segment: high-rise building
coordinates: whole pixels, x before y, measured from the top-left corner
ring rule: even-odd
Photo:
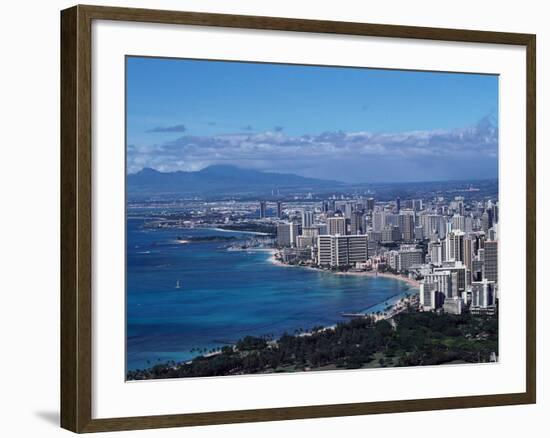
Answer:
[[[398,251],[394,250],[393,250],[386,252],[385,256],[386,260],[386,262],[392,269],[397,270],[398,266]]]
[[[350,234],[353,235],[359,234],[363,234],[363,225],[364,223],[363,218],[363,214],[359,211],[354,211],[351,213],[350,222]]]
[[[399,241],[401,238],[401,234],[398,226],[392,226],[388,225],[383,228],[381,232],[381,241],[383,242],[387,242],[387,243]]]
[[[434,284],[435,290],[441,293],[445,297],[458,296],[457,276],[450,271],[446,270],[439,270],[425,276],[423,280],[425,284]]]
[[[446,253],[445,260],[450,261],[463,261],[464,253],[464,243],[465,233],[459,230],[455,230],[450,232],[447,236],[446,241]]]
[[[472,267],[471,274],[472,282],[477,281],[477,282],[482,281],[483,277],[483,261],[480,257],[479,255],[474,257],[472,261]]]
[[[395,202],[396,206],[396,213],[399,214],[401,209],[401,202],[400,197],[397,197]]]
[[[366,234],[368,235],[369,242],[381,242],[382,238],[382,232],[370,231]]]
[[[452,218],[452,230],[456,230],[465,231],[465,217],[458,214],[455,214]]]
[[[490,227],[489,220],[489,216],[487,212],[484,212],[481,216],[481,230],[486,234],[487,234]]]
[[[312,211],[304,210],[302,212],[302,227],[305,228],[309,228],[313,225],[314,219],[314,214]]]
[[[344,212],[345,218],[350,219],[353,212],[354,212],[355,208],[355,203],[351,202],[346,202],[344,205]]]
[[[319,265],[330,266],[350,266],[356,263],[363,263],[367,261],[368,257],[368,239],[366,235],[347,236],[341,235],[323,235],[318,236],[317,249],[317,257]]]
[[[399,228],[403,240],[409,242],[415,239],[414,232],[414,221],[415,217],[414,215],[414,211],[410,210],[404,210],[399,214],[398,223]]]
[[[464,237],[465,235],[463,231],[454,230],[450,232],[447,236],[445,249],[446,251],[445,260],[454,261],[464,261]]]
[[[473,240],[468,237],[464,239],[463,262],[466,268],[466,287],[471,283],[472,279],[473,257],[474,257],[473,246]]]
[[[488,218],[488,227],[489,229],[493,226],[494,222],[494,211],[492,205],[491,206],[491,207],[486,210],[486,211]]]
[[[321,234],[318,226],[314,226],[305,228],[307,227],[302,228],[302,235],[306,236],[307,237],[311,237],[315,239],[315,241],[320,234]]]
[[[422,249],[418,248],[409,248],[398,251],[396,263],[396,268],[398,271],[403,272],[409,269],[413,266],[422,264],[424,262]]]
[[[382,230],[386,225],[386,219],[387,213],[384,211],[375,211],[377,212],[373,212],[373,231],[379,232],[383,231]]]
[[[464,232],[469,233],[473,232],[473,228],[474,224],[473,218],[469,215],[464,217]]]
[[[464,197],[460,196],[456,196],[455,199],[456,207],[458,214],[459,215],[463,216],[464,214]]]
[[[347,229],[346,218],[342,217],[331,217],[327,219],[327,233],[330,235],[347,235]]]
[[[480,250],[483,250],[486,238],[486,235],[482,232],[475,232],[469,234],[470,237],[473,241],[473,251],[474,255],[478,255]]]
[[[430,261],[433,265],[440,266],[442,266],[441,265],[443,261],[443,249],[441,241],[436,241],[438,242],[430,242],[428,245],[428,252],[430,256]]]
[[[464,305],[464,298],[456,296],[454,297],[449,297],[445,298],[443,305],[443,312],[451,314],[458,315],[462,314]]]
[[[446,234],[446,224],[445,217],[440,215],[430,214],[426,214],[419,217],[420,223],[424,228],[424,236],[431,239],[434,235],[440,238],[444,238]]]
[[[260,218],[266,218],[266,202],[264,201],[260,201]]]
[[[290,246],[291,246],[291,225],[289,224],[278,224],[277,227],[277,245],[281,247]]]
[[[282,203],[281,201],[277,201],[277,216],[278,218],[282,218]]]
[[[300,233],[300,225],[293,223],[287,223],[283,224],[277,224],[277,245],[281,247],[296,246],[296,238]]]
[[[419,292],[419,296],[421,305],[425,311],[433,310],[442,307],[445,297],[443,293],[439,291],[436,282],[427,282],[424,280],[420,282]]]
[[[385,220],[386,218],[386,226],[392,226],[399,227],[399,215],[397,214],[387,214]]]
[[[311,247],[313,246],[317,239],[311,236],[298,235],[297,237],[296,235],[296,246],[298,249],[302,249],[306,248]]]
[[[482,280],[484,281],[478,282],[472,282],[472,301],[471,303],[472,307],[477,307],[486,308],[495,304],[495,283],[486,279]]]
[[[374,198],[371,197],[366,199],[365,206],[367,211],[371,211],[371,213],[374,209],[374,206],[375,202]]]
[[[419,298],[420,304],[425,311],[435,309],[435,298],[434,294],[435,290],[435,285],[432,283],[426,283],[423,281],[421,281],[419,287]]]
[[[319,235],[317,239],[317,263],[322,266],[330,266],[332,261],[332,236],[328,235]]]
[[[451,274],[456,276],[456,291],[455,295],[460,292],[461,293],[465,291],[467,286],[466,279],[466,266],[462,262],[452,261],[443,261],[442,266],[434,269],[434,273],[439,272],[450,272]]]
[[[488,280],[494,282],[498,282],[498,241],[486,241],[484,245],[484,278]]]
[[[498,203],[496,204],[494,204],[492,208],[493,208],[493,225],[499,222],[499,208]]]
[[[345,246],[347,253],[348,254],[344,253],[344,261],[349,265],[356,263],[365,263],[368,258],[368,237],[365,235],[357,235],[353,236],[345,236],[347,237],[339,236],[341,237],[336,236],[336,240],[337,244]]]

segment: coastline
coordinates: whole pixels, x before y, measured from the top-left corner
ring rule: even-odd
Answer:
[[[271,255],[268,260],[273,264],[279,266],[311,269],[316,271],[330,273],[336,275],[367,276],[365,277],[380,277],[402,281],[414,288],[419,288],[420,284],[417,280],[396,274],[386,272],[370,271],[336,272],[331,271],[310,266],[291,265],[283,262],[277,258],[278,251],[274,249],[265,251],[271,251]]]
[[[329,330],[334,330],[339,323],[348,323],[352,318],[372,317],[375,321],[384,320],[389,320],[399,313],[407,309],[409,304],[413,304],[415,292],[411,290],[403,291],[401,287],[395,286],[395,294],[386,298],[382,301],[369,306],[364,300],[359,300],[353,310],[357,312],[355,317],[339,313],[340,317],[335,319],[336,323],[329,321],[319,327],[315,330],[311,327],[304,327],[305,330],[300,333],[295,333],[294,336],[310,336],[320,331]],[[271,264],[277,266],[304,268],[327,274],[348,275],[372,277],[376,276],[376,272],[336,272],[309,266],[300,266],[287,264],[278,259],[279,250],[272,248],[246,248],[238,251],[249,252],[259,254],[264,253],[264,255],[259,257]],[[202,356],[207,358],[217,356],[222,354],[222,348],[214,348],[216,349],[181,362],[191,364],[196,357]],[[411,287],[417,287],[414,281],[405,281],[407,279],[398,275],[377,273],[378,275],[390,279],[395,279],[404,281]],[[366,293],[368,288],[366,285],[359,288]],[[357,284],[362,284],[362,281]]]
[[[408,291],[397,294],[387,299],[368,308],[363,312],[357,312],[358,317],[365,316],[373,317],[375,321],[389,319],[405,310],[411,305],[416,306],[419,302],[419,298],[418,293]],[[267,260],[274,265],[291,268],[293,267],[318,271],[336,275],[345,275],[371,277],[379,277],[402,281],[414,289],[419,289],[420,283],[416,280],[396,274],[385,272],[371,271],[349,272],[334,272],[310,266],[291,265],[283,262],[277,258],[278,251],[274,249],[265,249],[264,251],[272,253]],[[333,330],[337,325],[333,325],[322,328],[322,330]],[[297,336],[310,336],[313,332],[307,331]]]
[[[205,227],[202,229],[208,229],[220,232],[236,233],[263,236],[269,236],[270,234],[268,233],[256,231],[236,230],[220,228],[216,227]]]
[[[386,320],[393,324],[392,318],[396,317],[399,314],[417,306],[419,298],[417,291],[411,290],[412,288],[417,288],[417,282],[413,280],[397,275],[389,273],[363,272],[336,272],[309,266],[304,266],[292,265],[285,263],[278,259],[279,250],[272,248],[249,248],[241,250],[248,252],[264,253],[266,262],[278,266],[304,268],[328,274],[361,276],[368,277],[375,277],[378,275],[384,278],[404,281],[411,289],[403,290],[397,290],[395,294],[378,303],[372,305],[368,307],[356,307],[357,312],[348,314],[340,313],[340,320],[336,323],[331,323],[315,328],[310,326],[305,330],[291,335],[297,338],[314,336],[321,332],[334,332],[337,326],[341,324],[347,325],[354,319],[361,319],[370,318],[375,322]],[[219,347],[212,350],[191,358],[181,361],[180,365],[191,365],[198,358],[211,359],[222,356],[224,352],[223,347]],[[276,345],[279,340],[279,337],[267,342]],[[133,372],[140,371],[140,367],[128,371]]]
[[[419,288],[420,284],[417,280],[399,275],[386,272],[370,271],[363,271],[359,272],[339,272],[335,274],[340,275],[353,275],[360,276],[377,277],[381,277],[385,278],[398,280],[403,281],[415,288]]]

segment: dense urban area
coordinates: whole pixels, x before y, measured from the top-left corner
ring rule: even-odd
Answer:
[[[344,315],[354,319],[329,328],[300,328],[301,333],[286,334],[278,339],[246,337],[217,351],[203,352],[194,360],[183,363],[158,364],[146,370],[131,371],[130,379],[293,371],[299,370],[372,367],[496,361],[498,356],[498,186],[496,181],[479,183],[449,183],[433,189],[422,188],[391,198],[391,189],[378,199],[375,192],[326,194],[299,193],[282,195],[275,189],[264,199],[224,199],[220,200],[184,199],[167,204],[151,202],[130,204],[129,213],[147,208],[155,212],[145,226],[156,228],[169,227],[178,228],[211,227],[252,233],[247,239],[219,238],[229,250],[271,250],[274,263],[352,275],[388,276],[408,281],[418,292],[401,300],[384,313]]]

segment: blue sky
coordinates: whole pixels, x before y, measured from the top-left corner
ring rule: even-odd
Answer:
[[[162,171],[197,170],[212,164],[228,164],[268,171],[296,173],[300,175],[354,182],[385,181],[416,181],[496,177],[498,158],[497,112],[498,108],[498,80],[497,76],[483,75],[349,68],[129,57],[127,61],[127,140],[128,172],[135,172],[146,166]]]

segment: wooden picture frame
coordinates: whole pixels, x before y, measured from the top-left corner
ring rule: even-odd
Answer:
[[[535,75],[536,35],[526,34],[310,20],[282,18],[87,6],[76,6],[61,12],[61,427],[76,432],[91,432],[298,419],[508,405],[536,403],[536,171],[535,140],[536,82]],[[92,419],[92,304],[91,272],[92,222],[92,158],[91,154],[92,110],[91,72],[92,68],[91,27],[93,20],[107,20],[302,32],[497,44],[525,46],[527,55],[526,72],[527,81],[526,98],[527,192],[527,227],[526,302],[527,308],[526,331],[526,391],[520,393],[326,405],[169,415],[98,419]]]

